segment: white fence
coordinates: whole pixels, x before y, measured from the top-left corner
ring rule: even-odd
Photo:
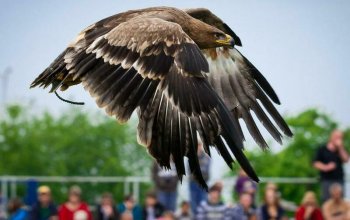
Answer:
[[[52,183],[120,183],[123,185],[123,189],[124,195],[133,194],[134,198],[138,201],[140,196],[140,183],[151,183],[151,179],[148,177],[144,177],[130,176],[126,177],[112,176],[93,176],[89,177],[85,176],[0,176],[1,189],[3,200],[7,201],[8,198],[12,198],[17,196],[17,185],[30,180],[34,180],[39,182]],[[261,183],[272,182],[279,184],[313,184],[317,183],[317,178],[282,177],[261,177]],[[233,198],[231,198],[233,186],[236,180],[236,177],[229,177],[222,179],[224,186],[230,186],[224,188],[223,196],[229,201]],[[179,188],[179,199],[187,199],[188,191],[188,186],[186,178],[182,184]]]
[[[130,176],[126,177],[114,176],[93,176],[89,177],[85,176],[0,176],[0,182],[1,186],[0,191],[2,196],[3,204],[0,208],[3,213],[6,213],[5,206],[9,198],[13,198],[17,196],[17,185],[29,181],[34,181],[48,183],[97,183],[101,184],[112,183],[120,183],[123,187],[124,195],[133,194],[134,198],[139,202],[140,194],[140,183],[151,183],[151,179],[147,177]],[[315,178],[286,177],[260,177],[261,183],[272,182],[278,184],[293,184],[302,185],[317,184],[319,179]],[[223,190],[223,197],[226,202],[232,202],[233,188],[236,181],[236,177],[226,177],[221,180],[225,186]],[[178,202],[182,200],[188,200],[188,179],[185,178],[183,182],[179,187]]]

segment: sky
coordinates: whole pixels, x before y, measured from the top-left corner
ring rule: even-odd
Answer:
[[[29,86],[36,76],[43,71],[74,38],[82,29],[95,22],[108,16],[127,10],[155,6],[172,6],[180,8],[188,8],[205,7],[211,10],[228,24],[242,40],[243,47],[239,49],[267,78],[279,96],[282,105],[277,108],[282,114],[292,115],[310,107],[317,107],[330,114],[338,121],[342,127],[348,127],[350,123],[350,104],[349,100],[350,90],[350,79],[348,67],[350,60],[350,1],[328,1],[324,0],[292,1],[252,0],[248,1],[226,0],[185,0],[170,1],[162,0],[137,1],[101,0],[92,0],[76,1],[66,0],[46,1],[0,0],[0,74],[9,66],[12,70],[9,80],[6,98],[6,103],[29,103],[34,113],[48,110],[56,114],[67,108],[67,104],[60,101],[53,95],[41,89],[35,89],[29,90]],[[96,111],[97,106],[81,86],[77,86],[60,95],[76,101],[83,101],[87,104],[81,107],[82,111]],[[222,160],[215,159],[214,164],[215,170],[227,170]],[[214,172],[218,177],[225,172]]]

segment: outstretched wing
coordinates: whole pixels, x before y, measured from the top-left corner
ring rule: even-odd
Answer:
[[[258,145],[264,148],[268,146],[257,126],[253,118],[252,111],[258,119],[277,142],[282,143],[281,134],[277,127],[287,136],[292,136],[292,133],[287,125],[270,100],[270,99],[279,105],[279,99],[272,88],[262,74],[236,49],[220,48],[203,51],[210,65],[210,74],[208,74],[208,80],[218,94],[224,101],[226,105],[231,111],[238,124],[238,119],[242,118],[248,130]],[[274,123],[270,120],[270,116],[273,119]],[[242,130],[240,130],[242,136]]]
[[[203,50],[204,55],[208,61],[210,69],[208,76],[208,80],[214,89],[223,100],[234,116],[237,123],[239,118],[243,119],[250,133],[258,145],[264,148],[268,146],[260,132],[252,116],[252,111],[263,125],[277,142],[282,143],[281,134],[277,127],[287,136],[292,136],[292,133],[287,125],[270,100],[277,104],[281,104],[273,89],[265,78],[250,61],[241,54],[237,49],[233,49],[221,47],[219,48]],[[206,9],[190,9],[185,12],[194,17],[218,28],[223,31],[236,37],[236,42],[241,46],[241,42],[238,37],[222,20]],[[273,119],[274,123],[270,120],[270,116]],[[241,135],[243,136],[242,130],[240,130]],[[261,107],[263,106],[265,110]]]
[[[155,18],[142,17],[132,19],[119,25],[94,39],[89,45],[85,39],[82,44],[79,40],[60,56],[52,66],[57,68],[50,68],[35,80],[32,86],[52,84],[54,90],[70,82],[82,82],[84,86],[96,100],[99,107],[105,108],[108,114],[113,115],[121,122],[128,120],[134,110],[138,109],[139,116],[138,135],[139,142],[146,146],[151,154],[161,166],[170,169],[170,160],[174,161],[179,177],[185,174],[184,163],[184,157],[188,157],[191,171],[203,187],[207,187],[201,173],[197,156],[197,132],[201,138],[206,152],[210,155],[209,146],[215,146],[231,168],[233,162],[232,153],[243,168],[254,180],[259,181],[255,173],[242,151],[242,142],[243,138],[238,131],[238,125],[233,118],[221,99],[212,88],[204,75],[209,69],[207,61],[198,47],[187,35],[178,24]]]

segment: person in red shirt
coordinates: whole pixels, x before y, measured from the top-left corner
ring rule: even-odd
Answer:
[[[81,190],[79,186],[72,186],[69,191],[68,200],[67,202],[61,205],[58,212],[59,220],[92,220],[92,215],[87,204],[82,201],[81,200]]]
[[[315,193],[311,191],[307,191],[304,195],[301,206],[298,208],[295,214],[295,219],[298,220],[323,220],[322,212],[318,206],[318,205]]]

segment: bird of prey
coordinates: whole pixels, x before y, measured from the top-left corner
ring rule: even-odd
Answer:
[[[170,169],[170,162],[173,161],[180,180],[185,173],[184,157],[187,157],[191,173],[202,187],[208,188],[201,174],[197,153],[198,141],[202,141],[205,152],[210,156],[210,147],[216,148],[231,169],[234,161],[233,157],[253,180],[260,181],[243,152],[244,136],[239,119],[243,120],[254,140],[264,149],[267,145],[252,116],[252,111],[276,141],[281,143],[282,135],[293,136],[291,131],[272,103],[280,104],[278,97],[266,79],[234,46],[242,46],[241,40],[228,25],[210,11],[204,8],[183,10],[169,7],[155,7],[128,11],[108,17],[89,26],[79,33],[78,37],[32,82],[31,87],[41,86],[45,88],[51,85],[50,92],[63,91],[74,85],[82,83],[84,87],[96,101],[97,105],[120,122],[126,122],[136,109],[139,119],[137,136],[139,143],[147,147],[148,151],[163,168]]]

